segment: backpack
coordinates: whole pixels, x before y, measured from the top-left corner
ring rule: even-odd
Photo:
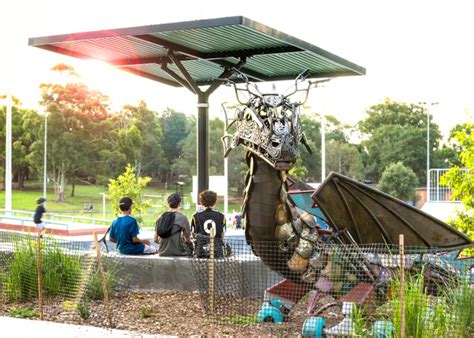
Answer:
[[[173,233],[172,234],[172,230],[175,220],[175,213],[173,212],[164,212],[158,219],[156,222],[156,232],[159,237],[163,238],[167,238],[181,231],[181,229]]]

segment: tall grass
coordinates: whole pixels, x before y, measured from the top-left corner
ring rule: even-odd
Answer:
[[[474,290],[470,284],[468,278],[464,278],[456,287],[447,289],[444,294],[449,312],[452,318],[451,320],[455,322],[455,326],[453,328],[453,336],[468,337],[474,337]]]
[[[357,336],[363,337],[367,336],[368,332],[368,323],[369,319],[365,316],[365,307],[362,306],[358,306],[354,304],[352,308],[351,316],[354,326],[353,330],[353,334]]]
[[[86,289],[86,298],[94,300],[104,300],[104,294],[102,286],[98,269],[96,267],[92,272],[88,283]],[[107,291],[109,295],[114,290],[118,283],[116,275],[118,271],[118,266],[109,262],[104,265],[104,275],[106,287]]]
[[[437,286],[444,291],[437,296],[430,295],[425,286],[424,272],[408,276],[404,290],[405,324],[405,333],[406,337],[424,338],[425,337],[469,337],[473,335],[474,331],[474,289],[472,289],[467,280],[461,281],[457,278],[443,285]],[[400,280],[396,279],[392,281],[392,298],[390,302],[393,318],[393,323],[397,337],[401,331],[400,294]]]
[[[73,295],[80,281],[81,273],[81,256],[64,252],[57,242],[51,240],[43,241],[41,246],[42,262],[43,296],[64,296]],[[14,242],[14,252],[12,257],[6,264],[7,275],[6,280],[6,287],[9,300],[16,301],[26,301],[37,297],[38,288],[37,277],[37,243],[35,239],[23,238]]]

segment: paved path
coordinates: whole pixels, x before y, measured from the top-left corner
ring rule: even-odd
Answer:
[[[8,317],[0,317],[1,337],[34,338],[61,338],[92,337],[97,337],[142,338],[174,337],[176,336],[150,335],[134,332],[121,330],[100,328],[89,326],[75,325],[58,323],[45,321],[21,319]]]

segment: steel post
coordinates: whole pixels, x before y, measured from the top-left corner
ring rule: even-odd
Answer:
[[[197,194],[209,188],[209,115],[208,93],[202,93],[198,93],[198,103],[197,105],[198,109],[197,132],[197,167],[198,185]]]

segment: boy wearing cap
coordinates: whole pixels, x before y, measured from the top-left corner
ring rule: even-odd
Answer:
[[[133,202],[129,197],[123,197],[119,202],[119,206],[122,214],[113,221],[110,232],[110,241],[117,244],[120,253],[125,254],[152,254],[156,253],[156,248],[150,245],[149,240],[143,240],[137,237],[139,233],[138,223],[137,223],[136,219],[130,216]]]
[[[42,232],[45,227],[45,225],[42,220],[42,216],[46,211],[44,204],[47,200],[44,198],[38,198],[36,202],[37,202],[37,206],[34,215],[33,220],[37,227],[40,233]]]
[[[180,212],[181,206],[181,195],[174,193],[167,197],[167,203],[169,208],[169,212],[175,213],[174,222],[171,232],[171,236],[164,238],[160,237],[158,252],[161,256],[191,256],[192,254],[191,230],[189,222],[186,216]],[[154,238],[155,242],[158,242],[158,235],[156,229]]]

